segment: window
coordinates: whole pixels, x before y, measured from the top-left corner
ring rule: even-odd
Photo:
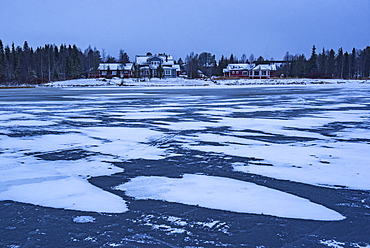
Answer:
[[[235,71],[232,71],[232,74],[235,74]]]
[[[259,76],[259,71],[254,71],[254,75],[257,76]]]
[[[261,75],[267,75],[266,71],[261,71]]]
[[[242,74],[244,76],[248,76],[248,71],[243,71]]]
[[[165,70],[165,75],[171,75],[171,70]]]

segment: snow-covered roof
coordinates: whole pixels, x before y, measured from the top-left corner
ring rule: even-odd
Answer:
[[[116,70],[121,69],[121,64],[117,63],[100,63],[98,69],[99,70],[108,70],[108,68],[111,70]]]
[[[261,64],[257,65],[253,64],[230,64],[225,68],[223,70],[224,73],[227,72],[234,70],[270,70],[275,70],[277,69],[275,64]]]
[[[133,66],[133,63],[126,63],[124,67],[124,70],[132,70]]]
[[[170,55],[162,55],[164,56],[160,55],[162,56],[157,56],[162,59],[163,63],[163,65],[174,65],[174,60],[172,56]]]
[[[146,65],[147,63],[147,61],[150,57],[151,56],[137,55],[136,54],[135,63],[138,65]]]
[[[172,56],[170,55],[154,55],[150,56],[144,55],[136,55],[135,62],[138,65],[146,65],[148,64],[148,60],[152,58],[157,57],[161,59],[163,63],[163,65],[174,65],[174,60]]]
[[[178,64],[174,64],[176,65],[171,65],[173,66],[171,67],[176,69],[176,71],[181,71],[180,65]]]
[[[126,65],[124,66],[120,63],[100,63],[98,69],[99,70],[108,70],[108,67],[111,70],[123,70],[121,69],[127,70],[131,70],[133,65],[132,63],[126,63]]]
[[[260,65],[256,65],[252,70],[276,70],[276,65],[274,64],[258,64]]]
[[[249,70],[254,66],[250,64],[230,64],[224,69],[224,73],[225,72],[232,70]]]

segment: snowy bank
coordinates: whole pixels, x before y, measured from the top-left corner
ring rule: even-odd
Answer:
[[[220,80],[216,79],[188,79],[182,78],[160,79],[156,78],[148,79],[124,79],[115,78],[111,79],[79,79],[63,81],[58,81],[45,84],[42,86],[59,87],[91,87],[114,86],[128,87],[132,86],[139,87],[147,87],[170,86],[220,86],[243,85],[308,85],[331,84],[348,84],[352,83],[359,84],[370,84],[370,80],[340,79],[290,79],[224,79]]]

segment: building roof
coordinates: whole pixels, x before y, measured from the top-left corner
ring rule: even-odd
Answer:
[[[276,65],[274,64],[258,64],[260,65],[256,65],[252,70],[276,70]]]
[[[120,68],[120,64],[118,63],[100,63],[98,69],[99,70],[108,70],[108,68],[111,70],[118,70],[116,69]]]
[[[223,70],[224,73],[234,70],[271,70],[269,71],[277,70],[276,65],[274,64],[261,64],[257,65],[253,64],[230,64],[225,68]]]
[[[251,69],[253,65],[249,64],[230,64],[227,66],[231,69],[229,70],[247,70]]]
[[[133,66],[133,63],[126,63],[124,66],[124,70],[132,70]]]
[[[160,58],[163,62],[163,65],[174,65],[174,60],[172,56],[170,55],[149,55],[151,56],[145,55],[136,55],[135,59],[135,63],[138,65],[148,65],[148,60],[152,58],[156,57]]]
[[[99,70],[108,70],[108,67],[111,70],[123,70],[121,69],[127,70],[131,70],[133,65],[132,63],[126,63],[124,67],[121,63],[100,63],[98,69]]]
[[[181,71],[181,68],[179,64],[174,64],[176,65],[172,65],[172,68],[176,69],[176,71]]]

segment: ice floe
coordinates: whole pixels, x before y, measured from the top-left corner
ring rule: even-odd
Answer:
[[[158,148],[141,143],[160,133],[142,128],[121,128],[95,127],[82,130],[64,130],[69,132],[56,135],[40,135],[29,137],[12,137],[0,135],[1,143],[7,145],[0,151],[0,170],[3,175],[0,179],[0,200],[11,200],[49,207],[86,211],[121,213],[128,210],[125,201],[120,197],[96,187],[87,181],[90,177],[106,175],[123,172],[123,169],[117,167],[106,161],[115,161],[119,158],[124,159],[141,158],[158,159],[163,152]]]
[[[214,209],[245,213],[262,214],[290,218],[305,219],[327,221],[335,221],[344,219],[345,217],[334,211],[305,199],[280,191],[261,186],[251,183],[233,179],[213,176],[185,174],[182,178],[173,178],[153,176],[146,177],[142,176],[131,179],[129,182],[116,186],[115,189],[122,190],[129,196],[139,199],[149,199],[160,200],[204,207]]]

